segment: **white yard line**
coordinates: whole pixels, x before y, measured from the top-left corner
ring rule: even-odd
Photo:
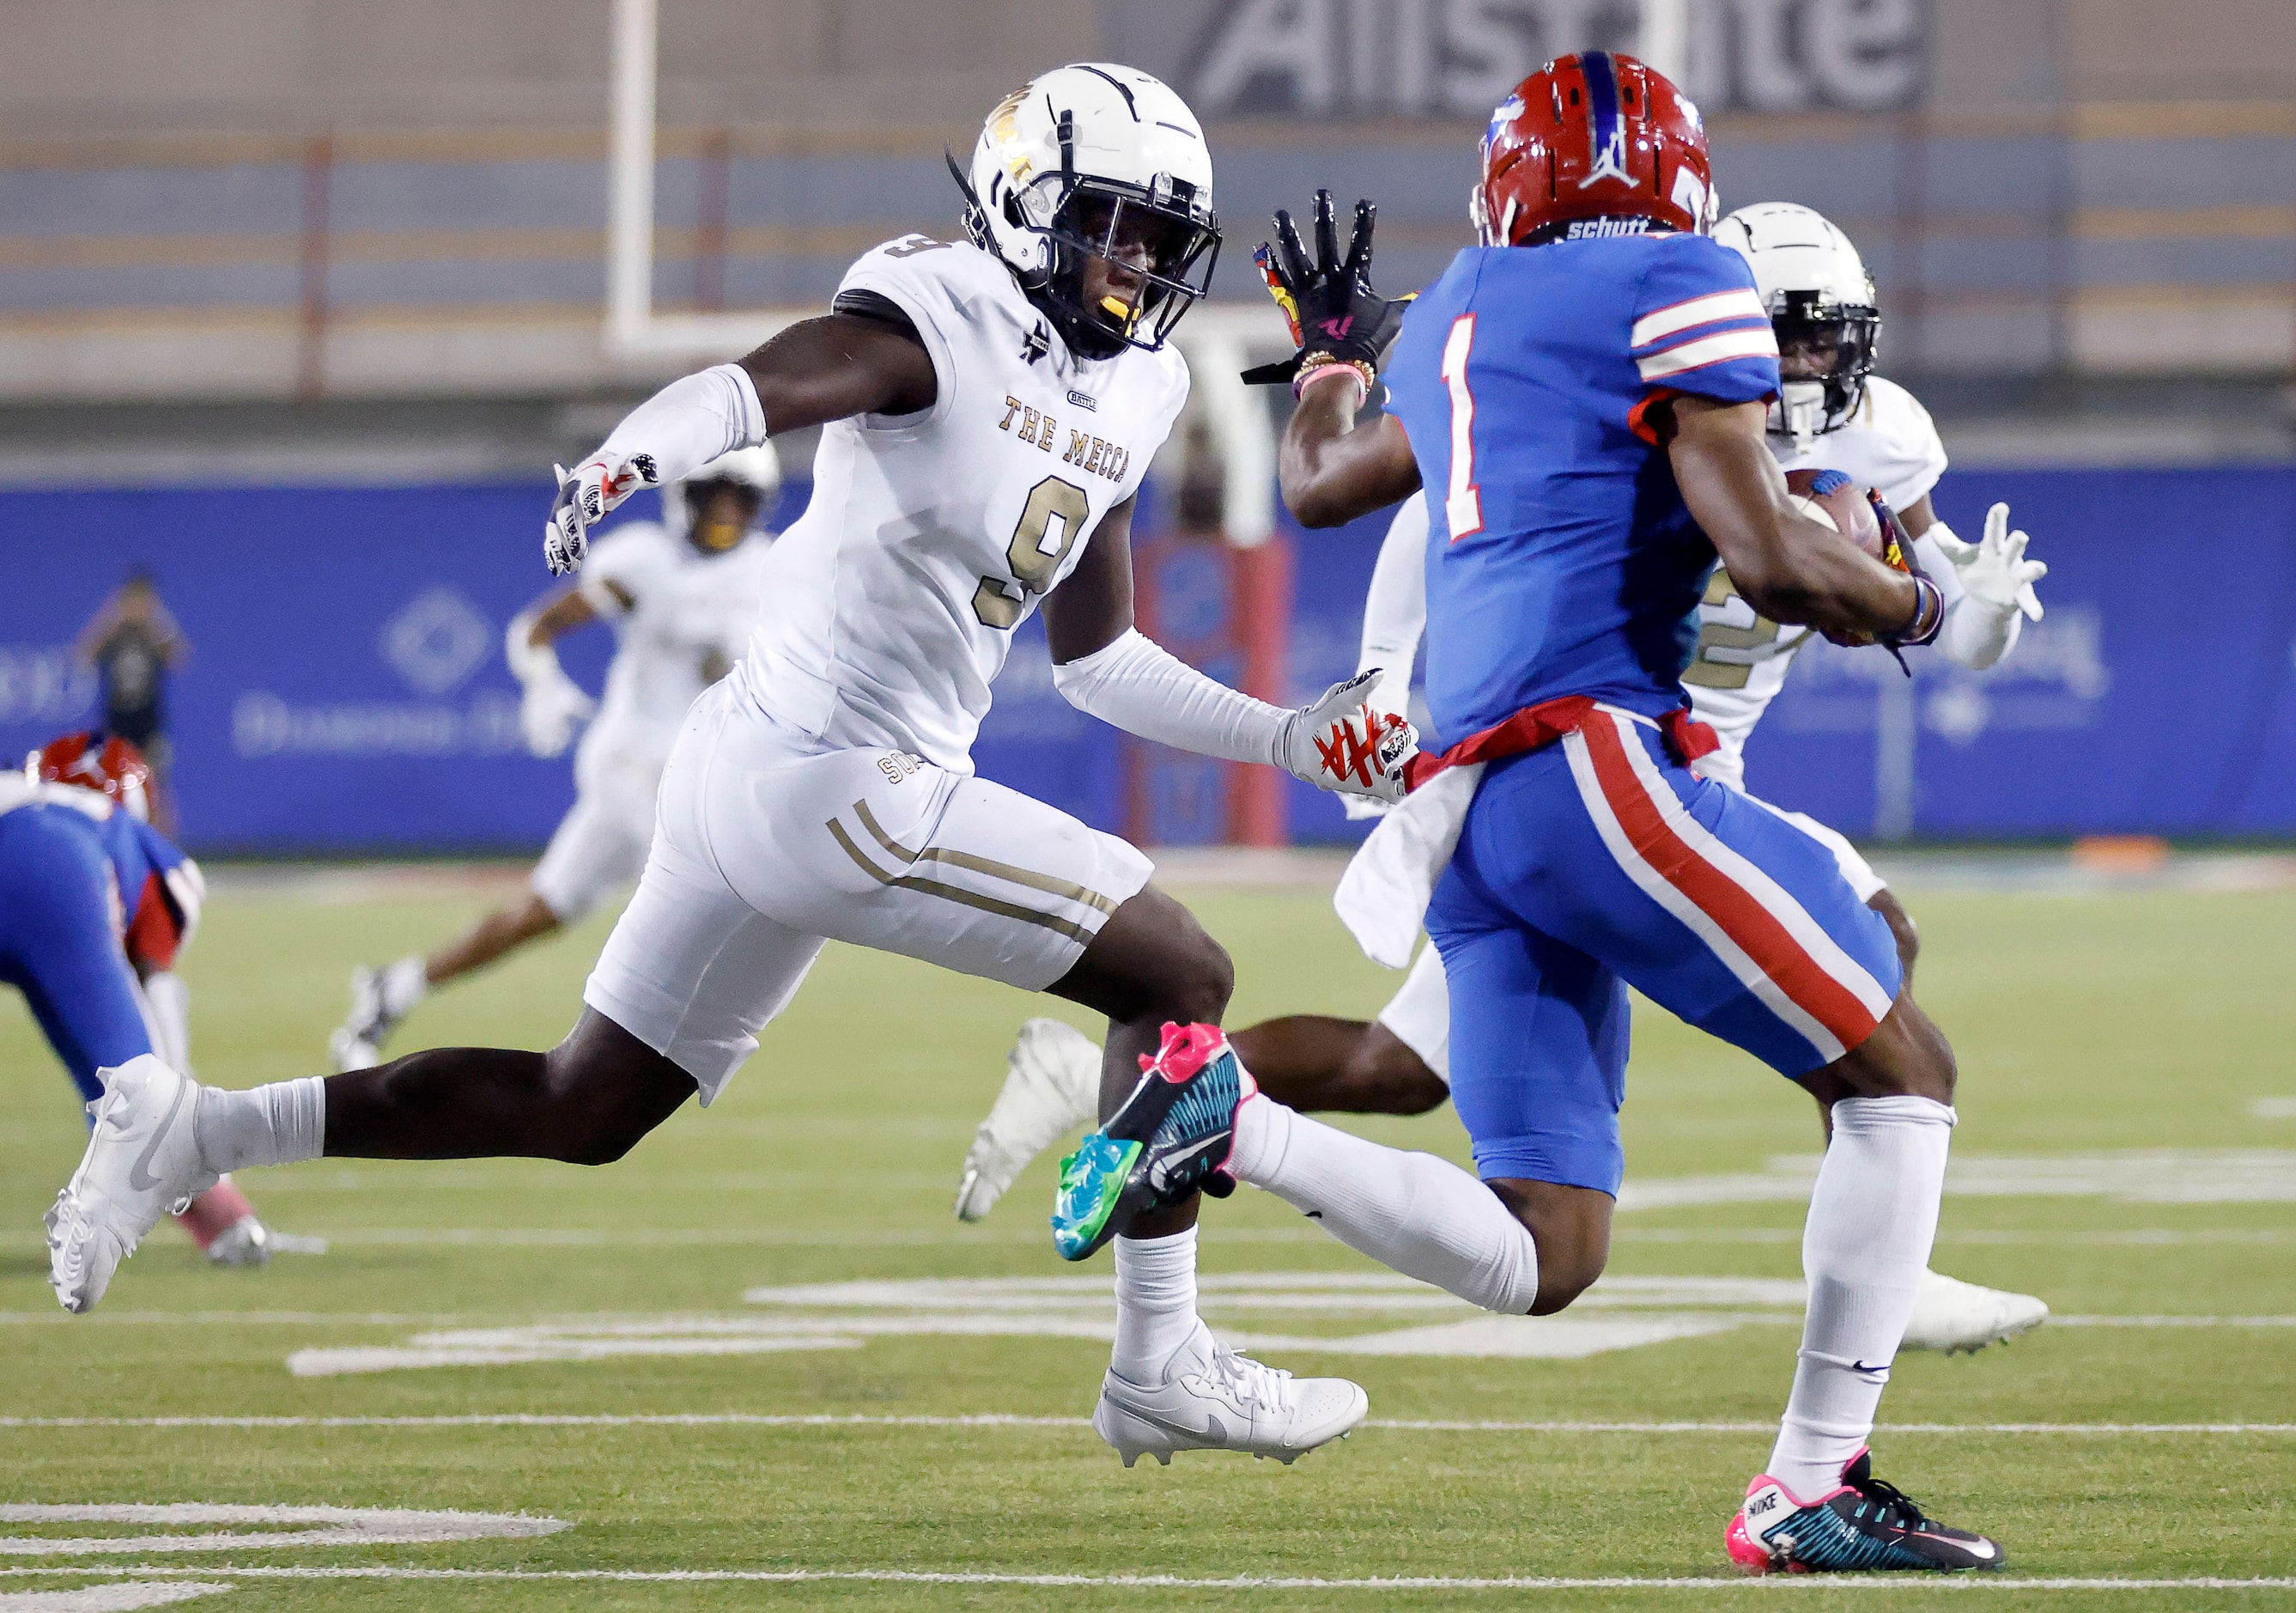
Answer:
[[[0,1592],[0,1613],[127,1613],[131,1610],[171,1605],[213,1594],[230,1592],[238,1587],[228,1584],[169,1580],[160,1584],[113,1582],[66,1590]]]
[[[668,1570],[425,1568],[401,1567],[237,1567],[202,1563],[196,1569],[152,1565],[0,1570],[0,1575],[176,1575],[254,1579],[797,1584],[824,1582],[1146,1590],[1332,1591],[1549,1591],[1757,1589],[1767,1595],[1797,1588],[1833,1591],[1946,1588],[1939,1580],[1923,1575],[1726,1576],[1245,1576],[1204,1577],[1168,1575],[1027,1574],[985,1571],[893,1569],[696,1569]],[[2296,1577],[2027,1577],[1998,1573],[1956,1576],[1948,1583],[1955,1590],[2152,1592],[2187,1590],[2273,1591],[2296,1589]]]
[[[952,1247],[1039,1244],[1044,1236],[1040,1230],[923,1230],[868,1233],[810,1233],[750,1228],[653,1229],[466,1228],[415,1229],[355,1228],[312,1233],[332,1246],[513,1247]],[[2093,1231],[2051,1229],[1940,1230],[1939,1244],[2133,1247],[2202,1245],[2272,1245],[2296,1242],[2296,1228],[2136,1228]],[[1726,1228],[1637,1227],[1619,1235],[1621,1247],[1639,1243],[1800,1245],[1800,1226]],[[1331,1244],[1329,1236],[1314,1228],[1257,1228],[1222,1231],[1220,1242],[1234,1245]],[[0,1249],[41,1249],[46,1246],[39,1234],[0,1232]]]
[[[1091,1425],[1086,1418],[996,1413],[967,1414],[564,1413],[504,1412],[433,1415],[52,1417],[0,1417],[0,1429],[164,1429],[193,1428],[286,1429],[523,1428],[868,1428],[1086,1429]],[[1398,1432],[1674,1435],[1732,1435],[1775,1432],[1775,1421],[1521,1420],[1374,1420],[1364,1427]],[[2199,1435],[2296,1436],[2296,1422],[2005,1422],[1980,1424],[1932,1423],[1883,1424],[1879,1432],[1890,1435],[2195,1436]]]

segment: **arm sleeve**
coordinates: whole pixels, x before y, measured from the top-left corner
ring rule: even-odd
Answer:
[[[600,448],[601,456],[652,456],[660,484],[676,482],[726,452],[764,441],[768,433],[753,380],[740,364],[726,364],[676,380],[627,416]]]
[[[1960,581],[1957,571],[1931,534],[1945,524],[1939,520],[1913,541],[1913,565],[1937,586],[1942,597],[1943,615],[1935,648],[1948,659],[1976,671],[1988,669],[2010,652],[2020,636],[2023,614],[2013,605],[2005,613],[1969,596]]]
[[[1283,765],[1283,733],[1293,712],[1240,693],[1193,669],[1135,630],[1131,630],[1092,654],[1054,667],[1055,687],[1075,707],[1135,735],[1222,760]]]
[[[1701,395],[1728,402],[1759,401],[1775,396],[1779,384],[1778,352],[1771,323],[1744,259],[1706,236],[1684,235],[1663,242],[1637,286],[1629,335],[1630,356],[1644,385],[1655,391]]]
[[[1380,698],[1386,707],[1400,712],[1407,703],[1407,691],[1426,616],[1425,566],[1431,522],[1424,490],[1406,500],[1397,512],[1381,547],[1365,602],[1357,671],[1383,668]]]

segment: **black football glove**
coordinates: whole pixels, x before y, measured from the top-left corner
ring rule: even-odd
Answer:
[[[1287,384],[1305,371],[1330,362],[1353,365],[1363,374],[1367,391],[1376,377],[1378,366],[1398,332],[1409,297],[1390,300],[1379,295],[1368,283],[1376,206],[1367,199],[1357,202],[1352,238],[1344,262],[1339,256],[1331,192],[1320,189],[1316,193],[1314,220],[1317,259],[1311,266],[1291,215],[1284,210],[1275,214],[1275,243],[1262,243],[1253,255],[1271,293],[1285,315],[1299,351],[1287,360],[1244,371],[1242,380],[1250,384]]]

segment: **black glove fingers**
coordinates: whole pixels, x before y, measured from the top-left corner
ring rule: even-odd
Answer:
[[[1313,276],[1300,235],[1289,210],[1278,210],[1275,216],[1275,246],[1280,274],[1295,295]]]
[[[1332,194],[1327,189],[1317,189],[1315,200],[1314,222],[1317,256],[1316,266],[1318,272],[1327,278],[1336,275],[1340,268]]]
[[[1360,285],[1368,290],[1368,273],[1373,256],[1376,204],[1368,199],[1361,199],[1356,205],[1350,248],[1345,268],[1345,276],[1350,285]]]

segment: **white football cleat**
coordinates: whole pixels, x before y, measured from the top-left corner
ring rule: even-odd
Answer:
[[[347,1073],[372,1067],[381,1061],[381,1049],[403,1015],[392,1012],[386,1000],[383,969],[355,967],[350,977],[351,1008],[344,1023],[330,1034],[329,1050],[337,1073]]]
[[[1097,1120],[1103,1049],[1081,1032],[1057,1019],[1037,1017],[1025,1022],[1008,1059],[1008,1076],[966,1155],[955,1205],[957,1218],[970,1222],[982,1219],[1036,1156]]]
[[[258,1268],[267,1264],[273,1254],[271,1233],[258,1217],[249,1215],[227,1229],[209,1246],[205,1256],[211,1264],[222,1267]]]
[[[1299,1378],[1251,1359],[1218,1342],[1201,1322],[1194,1335],[1167,1366],[1162,1384],[1144,1387],[1108,1371],[1093,1420],[1095,1431],[1117,1451],[1128,1469],[1144,1453],[1168,1466],[1172,1454],[1185,1450],[1233,1450],[1291,1463],[1308,1452],[1352,1432],[1368,1415],[1368,1396],[1359,1386],[1343,1378]]]
[[[1973,1352],[2009,1339],[2039,1326],[2049,1316],[2049,1305],[2036,1296],[1984,1288],[1925,1270],[1918,1288],[1915,1308],[1900,1348],[1937,1351],[1949,1354]]]
[[[64,1310],[83,1314],[100,1302],[119,1263],[132,1255],[162,1214],[179,1210],[219,1179],[202,1166],[196,1146],[194,1119],[199,1084],[147,1053],[98,1074],[106,1094],[94,1107],[94,1126],[82,1162],[46,1215],[53,1287]]]

